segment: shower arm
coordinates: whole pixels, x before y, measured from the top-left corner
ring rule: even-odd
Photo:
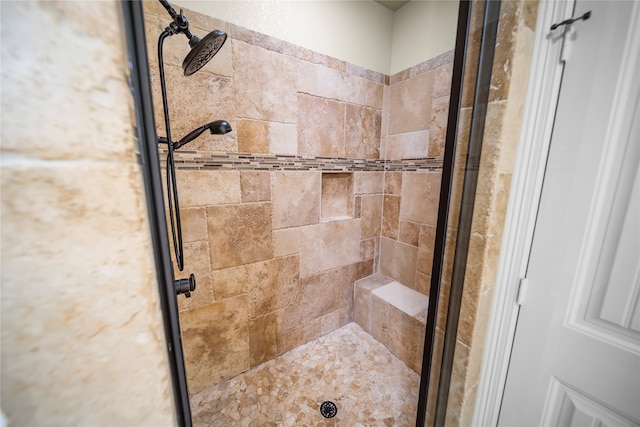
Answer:
[[[181,7],[179,15],[167,0],[159,0],[160,2],[167,11],[173,20],[173,21],[170,25],[171,31],[171,35],[175,34],[182,33],[188,38],[190,45],[194,39],[194,35],[190,32],[187,18],[183,15],[183,10]]]
[[[176,178],[175,173],[174,150],[173,144],[168,144],[167,165],[167,192],[172,235],[174,250],[179,271],[183,271],[184,267],[184,259],[182,234],[179,203]],[[164,40],[168,37],[178,33],[179,27],[174,21],[160,34],[158,42],[158,61],[161,89],[166,136],[167,141],[172,141],[171,136],[169,113],[163,59],[163,46]]]

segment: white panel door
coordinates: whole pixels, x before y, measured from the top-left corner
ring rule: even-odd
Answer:
[[[514,344],[499,419],[500,426],[639,426],[640,421],[640,155],[640,4],[636,1],[577,1],[574,16],[593,11],[589,20],[572,23],[565,40],[566,61],[526,280],[526,295],[519,314]]]

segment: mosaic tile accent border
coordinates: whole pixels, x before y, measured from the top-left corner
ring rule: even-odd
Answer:
[[[177,169],[226,170],[286,171],[324,171],[347,172],[372,171],[396,171],[441,170],[443,161],[443,157],[432,157],[412,159],[392,160],[339,158],[323,157],[314,157],[287,155],[256,154],[246,153],[222,153],[198,151],[176,151],[175,163]],[[165,166],[167,149],[159,149],[161,166]]]

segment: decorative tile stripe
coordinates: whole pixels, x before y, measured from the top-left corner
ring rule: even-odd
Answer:
[[[175,156],[176,169],[223,170],[289,171],[324,171],[347,172],[370,171],[400,171],[441,170],[443,161],[442,157],[432,157],[396,160],[359,159],[324,157],[313,157],[286,155],[254,154],[248,153],[217,153],[201,151],[176,151]],[[161,166],[165,166],[167,150],[161,147],[160,154]]]

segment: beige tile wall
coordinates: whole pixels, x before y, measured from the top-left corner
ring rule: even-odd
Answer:
[[[0,165],[2,202],[1,253],[1,384],[2,408],[11,426],[75,425],[96,426],[171,426],[176,424],[174,404],[140,164],[136,161],[136,144],[133,131],[134,117],[127,79],[128,68],[120,3],[115,1],[88,2],[69,1],[61,2],[3,2],[1,22],[1,106],[2,112]]]
[[[340,173],[315,171],[179,170],[177,174],[184,225],[186,268],[178,277],[197,274],[198,288],[191,299],[179,298],[190,393],[196,392],[257,365],[353,320],[353,281],[380,271],[425,293],[428,286],[431,251],[440,184],[440,171],[392,172],[373,171]],[[227,119],[234,130],[225,136],[203,135],[183,150],[311,156],[357,159],[397,159],[441,156],[443,133],[436,125],[446,118],[452,56],[451,52],[391,78],[348,64],[210,17],[185,10],[195,33],[202,35],[217,27],[230,35],[219,54],[198,73],[188,78],[181,76],[180,59],[187,53],[186,40],[181,34],[166,41],[165,60],[174,141],[201,124],[217,119]],[[155,2],[145,2],[149,52],[156,51],[157,37],[168,21],[166,11]],[[159,133],[163,133],[156,58],[150,58]]]
[[[387,171],[385,177],[380,252],[380,272],[426,295],[429,291],[432,257],[439,200],[441,171]],[[451,81],[453,52],[449,52],[390,77],[391,84],[386,87],[386,101],[383,110],[383,120],[381,145],[387,160],[442,156],[446,129]]]

